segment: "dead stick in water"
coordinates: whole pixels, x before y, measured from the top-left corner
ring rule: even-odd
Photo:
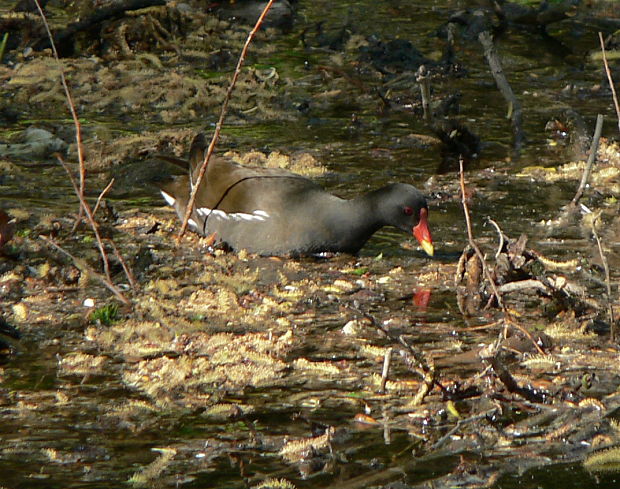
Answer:
[[[542,403],[544,400],[544,396],[538,391],[532,388],[525,387],[521,387],[514,378],[498,356],[495,356],[489,360],[495,372],[502,383],[506,387],[509,392],[516,394],[534,403]]]
[[[195,182],[192,182],[191,189],[191,193],[183,220],[182,225],[177,238],[177,244],[186,231],[193,209],[199,187],[206,172],[207,166],[218,140],[227,111],[228,104],[240,73],[250,44],[261,25],[274,0],[270,0],[265,6],[254,27],[250,32],[247,38],[239,57],[237,65],[226,94],[215,130]],[[193,179],[192,174],[189,179]]]
[[[392,352],[394,350],[390,347],[385,351],[383,366],[380,386],[379,393],[385,393],[386,386],[388,379],[391,360]]]
[[[521,104],[515,95],[504,73],[500,58],[495,47],[492,35],[486,30],[478,33],[478,39],[484,49],[484,55],[488,63],[497,86],[503,96],[509,104],[509,114],[512,122],[514,137],[514,143],[515,149],[518,153],[524,144],[525,138],[524,132],[522,126],[522,109]]]
[[[484,256],[474,239],[469,210],[467,202],[464,176],[463,159],[461,156],[459,159],[459,177],[461,196],[461,200],[466,223],[466,227],[469,245],[474,251],[480,262],[484,276],[489,283],[492,289],[498,303],[504,314],[504,327],[500,336],[495,345],[494,350],[498,351],[501,346],[502,340],[506,338],[507,334],[507,329],[510,318],[501,296],[488,270]]]
[[[504,247],[505,239],[504,235],[501,229],[497,223],[492,219],[489,217],[487,217],[487,221],[494,226],[497,232],[498,232],[499,238],[498,248],[495,254],[496,261],[499,257]]]
[[[497,300],[498,304],[504,313],[509,316],[500,294],[488,270],[483,253],[482,253],[475,240],[473,234],[469,209],[467,202],[464,176],[463,161],[462,156],[459,160],[459,168],[461,196],[461,202],[463,207],[469,244],[474,251],[481,263],[485,277],[489,283]]]
[[[353,306],[349,306],[350,309],[355,311],[369,320],[371,324],[388,338],[399,343],[406,349],[405,354],[412,357],[417,365],[416,373],[420,375],[423,379],[422,383],[416,394],[411,401],[412,406],[421,404],[424,398],[432,389],[436,384],[443,392],[445,389],[438,380],[438,375],[433,358],[427,358],[419,351],[407,341],[403,335],[395,335],[385,327],[371,314]],[[407,361],[408,365],[413,362]]]
[[[416,80],[420,85],[420,87],[422,102],[424,117],[426,123],[429,124],[432,122],[432,115],[430,105],[430,78],[427,70],[425,65],[421,65],[418,70],[416,76]]]
[[[79,187],[76,183],[70,170],[60,156],[57,157],[59,161],[68,174],[80,204],[78,215],[74,229],[76,229],[85,213],[96,237],[104,267],[107,283],[104,282],[123,303],[129,304],[129,302],[112,282],[109,266],[108,258],[94,218],[94,214],[91,210],[85,198],[85,184],[86,172],[82,140],[81,125],[69,86],[66,79],[63,66],[60,60],[56,46],[45,14],[40,4],[39,0],[35,0],[35,3],[45,28],[50,44],[55,61],[58,65],[60,77],[67,103],[75,128],[75,136],[79,168]],[[112,182],[104,190],[101,195],[106,193]]]
[[[601,136],[604,118],[602,114],[598,114],[596,122],[595,130],[590,148],[588,160],[577,191],[569,206],[570,207],[575,207],[583,195],[584,192],[595,161],[598,149],[600,137]]]

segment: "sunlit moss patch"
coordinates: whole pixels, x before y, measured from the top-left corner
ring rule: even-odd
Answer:
[[[588,455],[583,462],[584,467],[588,470],[594,472],[620,472],[620,446],[607,449]]]
[[[330,439],[334,432],[334,428],[329,428],[325,434],[311,438],[288,441],[279,452],[280,456],[291,462],[300,460],[308,456],[315,451],[319,452],[328,449]]]
[[[142,487],[151,484],[165,470],[176,455],[176,450],[172,448],[155,448],[152,450],[160,453],[159,457],[150,464],[139,471],[129,478],[128,482],[135,487]]]
[[[79,353],[71,353],[62,358],[60,362],[61,372],[65,374],[83,375],[92,374],[97,374],[101,372],[107,359],[102,356],[95,356],[77,352]]]

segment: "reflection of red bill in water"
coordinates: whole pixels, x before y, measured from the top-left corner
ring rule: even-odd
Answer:
[[[414,292],[413,301],[415,307],[423,310],[427,309],[428,305],[429,305],[432,292],[432,290],[428,288],[421,288],[423,289],[418,289]]]

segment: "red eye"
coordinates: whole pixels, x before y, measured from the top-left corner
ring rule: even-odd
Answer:
[[[413,214],[413,208],[409,207],[410,206],[405,206],[403,209],[404,214],[408,216],[414,215]]]

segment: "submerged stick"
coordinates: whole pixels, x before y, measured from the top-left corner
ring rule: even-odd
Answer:
[[[239,57],[237,65],[226,94],[221,110],[220,114],[213,136],[206,153],[195,182],[192,182],[190,196],[180,230],[177,239],[178,243],[186,230],[192,213],[195,202],[198,189],[206,172],[207,166],[211,156],[218,141],[223,123],[227,112],[228,105],[246,56],[250,44],[261,25],[274,0],[270,0],[265,6],[254,27],[250,32],[247,38]]]
[[[353,310],[362,315],[378,330],[388,338],[401,344],[406,350],[406,354],[410,355],[420,368],[415,372],[423,378],[422,383],[416,394],[411,401],[411,405],[420,405],[426,396],[436,384],[441,390],[445,390],[438,380],[438,372],[436,369],[434,360],[430,358],[427,359],[423,353],[419,351],[407,341],[403,335],[396,335],[382,325],[371,313],[365,312],[358,307],[348,306]],[[384,368],[386,361],[387,355],[384,359]],[[410,360],[406,362],[410,364]]]
[[[569,206],[572,207],[576,206],[583,194],[588,181],[596,158],[603,125],[604,117],[598,113],[596,123],[595,130],[590,148],[588,160],[577,191]]]
[[[9,37],[9,33],[7,31],[3,36],[1,41],[0,42],[0,64],[2,63],[2,59],[3,59],[7,43]]]
[[[540,403],[544,402],[545,396],[538,390],[531,388],[520,386],[511,374],[507,367],[503,363],[497,355],[489,360],[495,372],[502,383],[506,388],[510,392],[518,395],[533,403]]]
[[[501,61],[494,44],[492,36],[487,30],[478,33],[478,39],[484,49],[484,55],[488,63],[497,86],[501,93],[508,103],[509,107],[509,112],[513,127],[515,151],[519,152],[524,144],[525,137],[522,125],[522,109],[521,104],[515,95],[503,71]]]
[[[137,288],[137,284],[134,276],[131,269],[122,256],[115,244],[112,240],[107,240],[111,246],[113,250],[115,255],[119,261],[128,280],[131,288],[135,290]]]

